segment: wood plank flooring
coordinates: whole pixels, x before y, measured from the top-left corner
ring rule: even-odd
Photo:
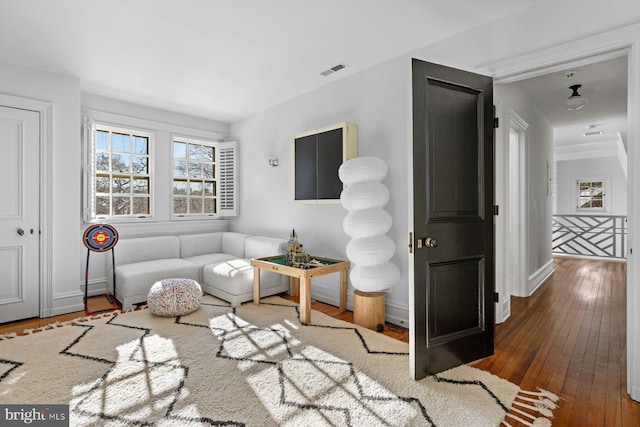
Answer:
[[[554,414],[553,426],[640,426],[640,403],[631,400],[626,391],[626,264],[621,262],[558,257],[554,259],[555,273],[529,298],[511,297],[511,316],[505,323],[495,326],[495,355],[470,365],[486,370],[520,385],[524,390],[534,390],[538,387],[549,390],[562,398]]]
[[[621,262],[558,257],[554,261],[555,273],[529,298],[511,297],[511,317],[495,328],[495,355],[470,364],[518,384],[524,390],[536,390],[537,386],[548,390],[563,398],[554,412],[553,426],[640,426],[640,404],[629,398],[626,392],[626,265]],[[0,333],[15,332],[46,325],[54,321],[68,320],[81,316],[83,311],[53,318],[37,319],[0,325]],[[340,313],[337,307],[313,301],[313,309],[344,321],[353,322],[353,312]],[[409,337],[408,330],[388,323],[383,333],[408,343]],[[96,310],[106,305],[103,297],[90,298],[90,307]],[[526,426],[510,419],[511,426]]]

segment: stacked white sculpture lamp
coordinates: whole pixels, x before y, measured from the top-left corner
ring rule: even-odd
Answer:
[[[347,256],[354,266],[351,270],[350,279],[354,289],[354,322],[371,329],[382,331],[384,327],[385,311],[385,292],[397,284],[400,274],[398,267],[390,261],[395,252],[396,246],[392,239],[386,235],[392,224],[392,217],[382,208],[389,202],[389,191],[381,182],[386,176],[388,169],[386,164],[382,159],[375,157],[359,157],[344,162],[339,169],[339,178],[346,185],[340,197],[343,207],[349,211],[343,222],[344,231],[351,238],[346,249]]]

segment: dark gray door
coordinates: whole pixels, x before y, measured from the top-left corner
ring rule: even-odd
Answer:
[[[493,86],[492,78],[413,59],[413,103],[414,267],[413,300],[415,341],[411,346],[416,379],[493,354],[494,334],[494,286],[493,171]]]

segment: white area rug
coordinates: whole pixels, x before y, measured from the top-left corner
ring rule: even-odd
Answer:
[[[0,340],[0,404],[70,404],[71,426],[117,426],[140,425],[175,426],[207,425],[224,426],[499,426],[517,396],[523,407],[538,408],[548,412],[555,405],[540,392],[523,397],[516,385],[480,370],[464,366],[415,382],[409,378],[408,345],[372,331],[313,312],[311,326],[298,323],[298,305],[278,297],[267,298],[259,307],[249,303],[234,310],[225,303],[205,295],[201,309],[189,315],[177,318],[155,317],[147,310],[116,314],[108,313],[97,319],[79,321],[28,335]],[[536,425],[549,425],[547,418],[522,414],[523,420]]]

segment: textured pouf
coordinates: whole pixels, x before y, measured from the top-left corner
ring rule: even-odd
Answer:
[[[151,313],[158,316],[173,317],[188,314],[198,309],[200,306],[203,293],[199,283],[190,279],[176,278],[160,280],[152,286],[147,297],[147,303]]]

